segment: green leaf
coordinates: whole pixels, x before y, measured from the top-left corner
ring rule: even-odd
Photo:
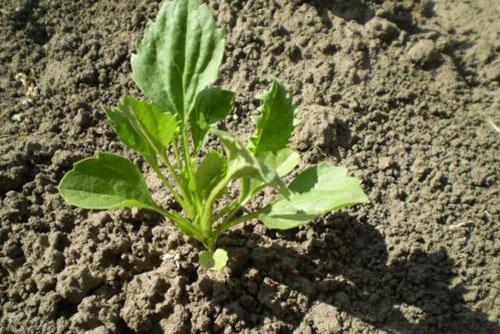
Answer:
[[[211,130],[218,137],[225,148],[229,161],[227,175],[234,179],[247,177],[256,179],[275,187],[286,196],[287,192],[286,188],[276,172],[258,161],[256,157],[237,139],[229,133],[221,130]]]
[[[224,41],[222,29],[217,29],[215,21],[207,5],[200,5],[197,0],[178,0],[176,1],[165,1],[160,10],[155,21],[148,25],[144,37],[137,47],[137,54],[132,55],[132,78],[140,88],[144,94],[163,109],[178,114],[181,121],[186,123],[190,112],[194,105],[197,94],[206,87],[210,86],[216,81],[224,50]]]
[[[274,80],[271,85],[270,89],[263,94],[261,98],[263,102],[260,115],[255,118],[256,127],[256,131],[253,135],[250,140],[249,146],[252,151],[257,154],[264,152],[276,152],[286,147],[294,130],[295,116],[295,110],[292,101],[283,85],[278,81]]]
[[[301,173],[290,183],[289,188],[291,194],[288,199],[282,197],[278,197],[275,202],[269,205],[259,217],[259,218],[268,228],[281,230],[293,228],[307,223],[327,213],[358,204],[368,202],[368,199],[361,187],[360,180],[356,178],[347,176],[347,170],[342,167],[332,167],[325,164],[319,164],[308,169]]]
[[[122,142],[139,153],[149,162],[156,162],[156,153],[154,149],[144,137],[141,133],[137,131],[124,113],[118,108],[106,109],[109,124],[111,125]]]
[[[154,161],[156,164],[156,153],[165,151],[177,130],[177,122],[175,116],[169,113],[162,111],[158,106],[127,96],[125,96],[117,107],[106,110],[109,121],[119,137],[126,145],[140,153],[145,157],[148,162]]]
[[[216,87],[203,89],[197,96],[195,105],[190,117],[190,121],[193,140],[195,145],[195,149],[199,149],[203,144],[210,127],[223,120],[227,116],[231,109],[234,93],[229,91],[223,90]]]
[[[151,196],[145,181],[139,169],[131,162],[127,159],[110,153],[98,153],[96,157],[84,159],[76,163],[71,171],[66,174],[61,181],[58,188],[61,194],[68,204],[87,209],[111,209],[128,207],[145,208],[153,209],[157,207]]]
[[[225,250],[218,248],[214,252],[208,251],[204,251],[200,253],[199,257],[200,263],[203,267],[217,271],[222,270],[226,265],[228,261],[228,255]]]
[[[267,152],[257,155],[257,157],[261,162],[265,164],[270,168],[276,170],[279,177],[283,177],[289,174],[299,164],[300,160],[300,155],[296,152],[288,148],[284,148],[275,153],[271,152]]]
[[[300,155],[296,152],[288,148],[284,148],[276,153],[270,152],[265,152],[258,155],[257,158],[262,164],[267,165],[270,169],[275,170],[280,178],[285,176],[289,174],[297,166],[300,161]],[[262,189],[265,184],[261,181],[256,179],[250,179],[248,185],[248,196],[252,196],[256,193]]]
[[[227,160],[223,155],[216,151],[210,151],[205,157],[198,168],[193,179],[194,183],[190,182],[190,187],[192,191],[196,192],[201,199],[207,199],[212,189],[223,179],[226,174],[227,166]]]

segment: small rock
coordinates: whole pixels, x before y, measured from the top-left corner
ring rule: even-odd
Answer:
[[[379,162],[378,166],[379,170],[385,170],[390,168],[392,164],[392,158],[388,157],[381,157],[380,159],[379,157]]]
[[[368,32],[371,36],[379,39],[385,42],[389,42],[393,40],[399,36],[400,32],[399,28],[395,24],[391,22],[386,19],[379,17],[374,17],[366,24],[366,28]]]
[[[434,63],[439,60],[439,52],[437,49],[435,42],[431,40],[426,39],[418,41],[409,51],[408,55],[412,62],[417,66],[422,67],[426,67]]]
[[[476,287],[471,287],[468,292],[466,292],[463,296],[464,301],[467,302],[474,302],[477,298],[479,293],[479,289]]]
[[[94,328],[85,332],[85,334],[107,334],[112,333],[104,326],[100,326],[95,328]]]
[[[82,129],[88,128],[91,124],[91,117],[88,112],[83,109],[79,109],[76,116],[75,116],[73,120],[76,125]]]

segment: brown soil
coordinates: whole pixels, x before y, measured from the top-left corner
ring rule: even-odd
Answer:
[[[251,132],[249,116],[256,111],[258,100],[254,97],[276,75],[289,87],[302,114],[303,124],[294,143],[308,164],[324,159],[347,166],[352,174],[361,177],[372,204],[328,216],[307,227],[282,233],[269,231],[255,221],[231,233],[219,243],[231,253],[230,267],[222,273],[208,272],[197,265],[198,246],[183,237],[155,214],[130,210],[115,212],[91,212],[66,206],[54,188],[73,162],[98,150],[119,152],[140,160],[118,143],[100,107],[112,105],[126,92],[138,93],[129,77],[129,58],[148,18],[155,17],[159,3],[150,1],[3,0],[0,9],[0,157],[0,245],[0,333],[337,333],[498,333],[500,304],[498,270],[499,211],[498,130],[500,63],[499,8],[495,0],[445,0],[433,2],[426,0],[288,0],[210,0],[211,7],[227,33],[227,50],[220,85],[238,93],[229,129],[244,138]],[[167,204],[169,199],[158,192],[158,199]]]

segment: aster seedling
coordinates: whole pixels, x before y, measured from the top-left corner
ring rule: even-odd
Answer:
[[[284,86],[276,80],[272,82],[269,89],[260,96],[262,103],[259,114],[254,120],[256,128],[248,143],[244,144],[228,132],[217,128],[217,124],[225,119],[231,110],[234,93],[215,86],[222,58],[225,44],[222,30],[217,27],[209,8],[195,0],[176,0],[163,3],[156,20],[148,25],[144,36],[131,60],[133,81],[137,84],[148,101],[125,95],[117,106],[106,110],[109,122],[122,142],[141,155],[182,209],[182,211],[163,208],[154,201],[139,168],[126,158],[110,153],[101,152],[76,163],[60,182],[59,191],[67,203],[84,209],[103,209],[136,208],[152,210],[164,216],[184,233],[201,243],[207,249],[199,254],[199,261],[205,267],[217,270],[223,269],[228,261],[227,251],[217,247],[218,238],[228,230],[252,219],[259,219],[267,228],[282,230],[296,228],[328,213],[367,201],[358,179],[347,176],[346,168],[330,166],[324,163],[307,168],[287,184],[281,179],[297,168],[300,156],[288,146],[297,122],[296,111]],[[274,187],[276,195],[270,204],[253,212],[241,213],[245,204],[267,187]],[[223,153],[206,144],[209,137],[216,138],[223,148]],[[231,185],[239,187],[237,197],[226,196]]]

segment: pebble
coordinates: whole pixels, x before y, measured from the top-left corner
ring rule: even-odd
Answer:
[[[91,118],[88,112],[82,108],[78,110],[77,114],[73,119],[75,124],[82,129],[88,128],[90,126],[91,122]]]
[[[410,59],[416,66],[425,67],[430,65],[436,62],[439,58],[439,53],[436,46],[435,42],[431,40],[425,39],[419,41],[409,50],[408,55]]]
[[[395,24],[391,22],[386,19],[379,17],[373,17],[366,25],[367,32],[373,37],[377,38],[385,42],[389,42],[393,40],[399,36],[400,32],[399,28]]]

